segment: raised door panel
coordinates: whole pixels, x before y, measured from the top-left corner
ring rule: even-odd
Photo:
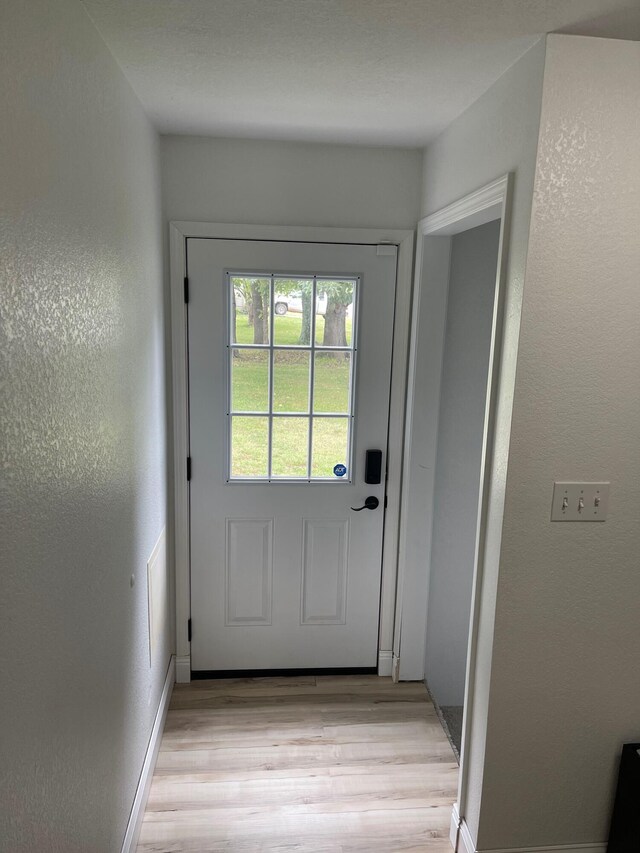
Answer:
[[[349,538],[349,522],[345,520],[334,521],[306,519],[303,522],[303,548],[301,624],[346,624],[346,604]]]
[[[272,620],[272,583],[273,519],[226,519],[226,626],[270,625]]]

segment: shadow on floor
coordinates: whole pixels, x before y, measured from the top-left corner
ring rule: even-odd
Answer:
[[[461,747],[462,730],[463,706],[442,706],[440,709],[446,726],[447,732],[459,758]]]

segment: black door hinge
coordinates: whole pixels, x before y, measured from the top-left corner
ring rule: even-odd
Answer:
[[[384,508],[386,509],[388,505],[388,498],[385,494],[384,501]]]
[[[192,621],[190,617],[188,620],[188,641],[191,642],[192,638]]]
[[[185,304],[189,304],[189,279],[185,275],[184,280],[184,300]]]
[[[187,459],[186,469],[187,477],[187,481],[191,481],[191,458],[190,455]]]

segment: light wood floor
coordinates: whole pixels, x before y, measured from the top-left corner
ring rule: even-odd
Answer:
[[[423,684],[393,684],[390,679],[371,676],[311,677],[204,681],[175,686],[137,851],[208,853],[212,851],[237,851],[241,853],[354,853],[358,851],[374,853],[451,853],[448,837],[451,807],[456,795],[458,766]]]

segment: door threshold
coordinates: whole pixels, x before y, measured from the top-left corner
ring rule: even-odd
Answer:
[[[234,678],[259,678],[304,676],[377,675],[377,666],[371,667],[347,667],[325,668],[305,668],[271,669],[229,670],[209,670],[191,671],[191,679],[196,680]]]

